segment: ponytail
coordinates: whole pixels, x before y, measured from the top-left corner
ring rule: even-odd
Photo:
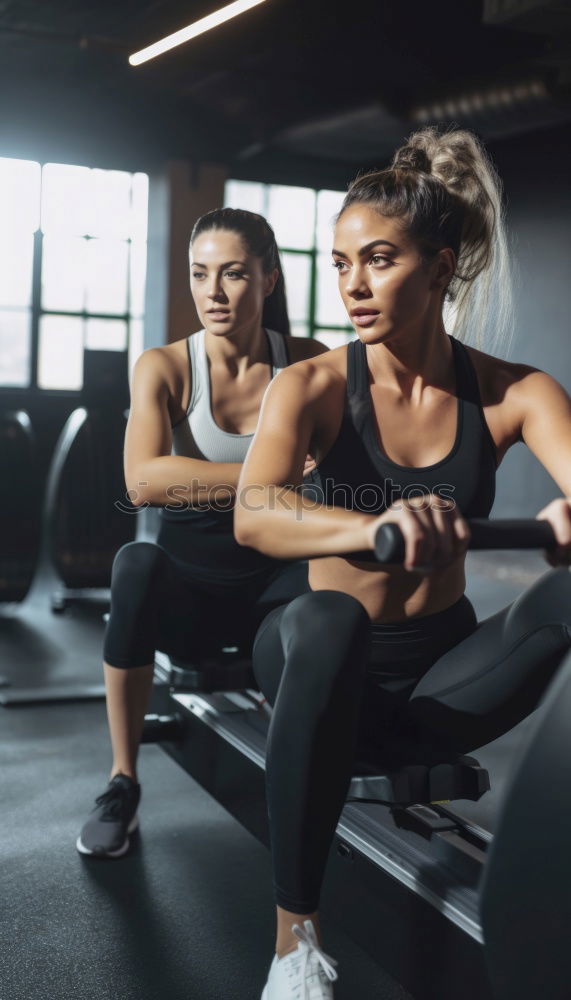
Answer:
[[[262,321],[263,326],[277,331],[283,334],[290,335],[290,324],[289,320],[284,276],[279,258],[279,253],[276,248],[278,263],[279,275],[273,290],[271,294],[266,297],[263,308]]]
[[[390,168],[361,175],[350,186],[339,215],[351,205],[359,202],[369,204],[382,215],[401,218],[409,235],[417,242],[422,258],[428,262],[441,248],[450,247],[456,256],[456,270],[445,292],[442,306],[446,323],[458,339],[495,354],[505,355],[509,353],[513,331],[513,280],[502,199],[502,186],[491,160],[478,138],[468,130],[451,128],[440,134],[436,126],[428,126],[411,134],[406,143],[395,152]]]

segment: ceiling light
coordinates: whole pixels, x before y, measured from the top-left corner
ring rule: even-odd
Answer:
[[[446,118],[467,117],[473,114],[482,114],[490,110],[494,111],[508,108],[540,98],[546,99],[549,95],[545,82],[539,79],[534,79],[529,81],[521,81],[516,84],[492,87],[483,90],[460,94],[446,100],[437,101],[431,105],[424,104],[417,108],[413,108],[410,113],[412,120],[422,122]]]
[[[236,1],[137,52],[129,57],[129,63],[134,66],[147,61],[199,35],[264,2],[264,0],[234,0]]]

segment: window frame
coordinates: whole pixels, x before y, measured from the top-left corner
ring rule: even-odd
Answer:
[[[316,314],[317,306],[318,256],[325,252],[318,247],[316,238],[317,228],[317,212],[318,194],[323,190],[336,190],[331,188],[321,188],[307,187],[306,190],[311,190],[314,196],[313,241],[312,247],[308,249],[300,249],[278,244],[280,256],[285,253],[293,255],[300,255],[310,258],[310,277],[308,311],[307,321],[290,319],[292,326],[306,322],[309,338],[319,338],[319,331],[345,333],[347,342],[355,332],[349,321],[344,325],[318,323]],[[283,184],[277,185],[266,182],[256,181],[252,182],[245,179],[228,177],[225,183],[258,183],[262,188],[262,214],[268,219],[270,188],[274,186],[285,187],[304,187],[299,184],[287,185]],[[226,193],[224,199],[226,205]]]
[[[43,316],[60,316],[80,318],[85,322],[90,319],[117,320],[126,323],[127,341],[124,351],[128,354],[131,340],[131,323],[144,321],[145,314],[135,316],[131,312],[131,263],[132,243],[143,242],[130,236],[124,239],[116,239],[116,242],[127,243],[127,280],[126,313],[103,313],[84,310],[47,309],[42,306],[42,270],[44,233],[41,226],[41,192],[40,195],[40,225],[33,233],[32,275],[30,303],[28,307],[0,306],[0,312],[28,312],[30,321],[30,343],[29,382],[25,385],[9,385],[0,383],[0,394],[5,395],[8,400],[25,397],[32,400],[47,398],[78,399],[83,391],[83,385],[77,389],[42,387],[38,385],[38,371],[40,328],[40,322]],[[40,165],[40,193],[43,179],[44,166],[55,163],[52,159],[44,160],[31,160]],[[100,238],[86,233],[77,237],[87,241]],[[131,178],[138,173],[146,173],[146,171],[124,170]],[[109,167],[92,166],[87,169],[115,170]],[[56,166],[87,166],[84,164],[58,164]],[[148,235],[144,242],[148,249]]]

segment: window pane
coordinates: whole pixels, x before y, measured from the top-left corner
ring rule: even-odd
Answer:
[[[137,173],[132,176],[132,213],[131,230],[130,234],[133,239],[143,241],[147,240],[148,198],[148,188],[149,186],[148,175],[143,173]]]
[[[58,310],[81,311],[84,307],[85,292],[86,240],[81,238],[56,235],[44,237],[43,244],[42,277],[42,305],[44,309]]]
[[[318,324],[326,326],[346,326],[350,323],[349,318],[342,301],[338,286],[338,279],[336,270],[332,267],[332,257],[328,254],[319,254],[317,260],[317,291],[316,314]]]
[[[310,333],[309,329],[309,325],[307,323],[293,322],[290,324],[291,332],[291,336],[302,337],[309,337]]]
[[[339,347],[349,342],[353,337],[347,331],[317,329],[315,332],[315,338],[322,343],[332,349]]]
[[[284,272],[289,316],[291,321],[302,320],[307,320],[309,315],[309,300],[311,269],[311,258],[304,254],[296,254],[282,253],[281,258]]]
[[[133,242],[130,246],[130,313],[134,316],[143,316],[145,308],[145,293],[146,271],[147,243]]]
[[[92,182],[92,172],[89,168],[56,164],[48,164],[43,167],[42,186],[42,209],[41,220],[42,230],[46,233],[58,232],[76,235],[87,235],[89,231],[93,197]]]
[[[290,186],[272,185],[269,189],[269,196],[268,219],[274,230],[277,242],[280,247],[296,249],[311,249],[313,245],[314,227],[315,192],[310,189]]]
[[[264,185],[260,183],[247,182],[235,180],[228,180],[225,185],[225,206],[228,207],[244,209],[250,211],[264,215]]]
[[[144,335],[143,320],[131,320],[129,327],[129,354],[128,359],[129,371],[129,375],[131,375],[132,370],[137,359],[143,351]]]
[[[16,311],[0,310],[0,384],[4,386],[28,386],[30,382],[30,353],[31,349],[30,328],[30,314],[28,310]]]
[[[44,316],[40,319],[38,369],[38,384],[40,388],[51,389],[80,389],[83,382],[83,320],[77,317],[55,316]]]
[[[0,158],[0,229],[6,228],[22,230],[31,233],[38,229],[39,225],[40,195],[40,167],[37,162],[4,158]]]
[[[127,327],[125,322],[121,320],[94,319],[86,320],[85,333],[85,347],[94,350],[111,350],[124,351],[127,346]]]
[[[333,222],[334,218],[338,213],[345,195],[345,192],[323,190],[318,192],[317,199],[317,210],[316,243],[318,249],[330,253],[333,245],[332,241],[333,233]]]
[[[0,306],[29,306],[31,299],[34,238],[32,231],[12,230],[0,227]]]
[[[125,313],[127,309],[127,280],[128,246],[126,242],[94,239],[87,241],[86,274],[86,308],[89,312],[108,313]]]
[[[92,169],[92,181],[91,217],[88,223],[87,233],[92,236],[125,239],[129,238],[132,224],[131,213],[131,175],[123,171]]]

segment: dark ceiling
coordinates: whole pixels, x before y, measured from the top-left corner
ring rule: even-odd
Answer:
[[[124,159],[183,157],[231,164],[233,176],[278,178],[303,167],[304,177],[328,164],[329,172],[380,163],[411,130],[424,122],[451,121],[473,128],[487,140],[571,120],[571,3],[565,0],[343,0],[335,5],[317,0],[268,0],[242,16],[136,69],[128,64],[127,55],[223,5],[224,0],[99,0],[0,0],[0,153],[16,155],[55,143],[69,147],[71,157],[80,145],[93,158],[114,147]]]

